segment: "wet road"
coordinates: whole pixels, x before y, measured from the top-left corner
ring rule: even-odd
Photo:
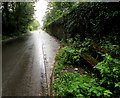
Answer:
[[[59,43],[52,37],[46,33],[40,30],[38,31],[34,31],[15,40],[3,45],[2,58],[2,81],[2,92],[3,96],[45,96],[48,94],[47,89],[48,84],[52,70],[54,61],[55,55],[59,47]]]

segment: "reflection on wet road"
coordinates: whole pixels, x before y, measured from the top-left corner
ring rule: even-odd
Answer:
[[[50,73],[51,66],[53,65],[54,58],[57,50],[59,46],[58,42],[53,38],[44,32],[40,30],[39,31],[35,31],[28,34],[15,40],[3,45],[3,49],[2,53],[3,53],[2,59],[3,57],[2,71],[2,75],[3,79],[2,80],[3,90],[2,92],[3,96],[44,96],[48,94],[47,89],[47,78],[50,78],[46,76]],[[47,60],[45,61],[50,63],[46,63],[44,62],[45,58]]]

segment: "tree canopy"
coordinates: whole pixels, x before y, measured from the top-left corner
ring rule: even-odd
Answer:
[[[5,2],[3,3],[2,4],[2,29],[3,35],[13,36],[18,35],[22,33],[24,33],[28,31],[29,25],[34,19],[33,17],[34,13],[34,3],[22,2]]]
[[[77,3],[71,2],[49,2],[46,13],[44,20],[43,18],[44,24],[44,26],[47,25],[60,17],[64,14],[71,10],[75,5]]]

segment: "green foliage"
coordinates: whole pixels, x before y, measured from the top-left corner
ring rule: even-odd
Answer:
[[[120,55],[120,47],[118,43],[120,42],[116,42],[114,38],[111,42],[111,38],[108,39],[106,37],[102,40],[100,40],[101,48],[107,49],[106,50],[111,52],[112,53],[116,55]],[[103,40],[106,38],[107,40]],[[117,37],[112,37],[115,38]],[[118,39],[117,41],[119,41]],[[108,35],[108,37],[109,37],[109,36]]]
[[[93,44],[93,40],[89,38],[85,37],[83,38],[79,35],[77,35],[73,38],[71,38],[67,39],[67,42],[70,47],[73,48],[80,53],[83,53],[88,52]]]
[[[61,63],[60,59],[55,65],[55,70],[54,71],[56,74],[61,72],[61,71],[64,67],[65,66]]]
[[[76,49],[71,47],[77,46],[74,44],[76,43],[71,43],[72,41],[72,39],[68,40],[67,40],[69,44],[67,44],[70,46],[66,46],[62,48],[61,49],[58,53],[57,56],[57,63],[55,66],[55,71],[54,71],[56,75],[54,83],[54,89],[56,96],[62,96],[69,97],[67,96],[75,97],[79,97],[81,96],[86,97],[91,96],[89,97],[97,96],[102,97],[119,96],[120,86],[120,61],[119,59],[115,59],[111,57],[111,56],[107,54],[103,55],[104,56],[105,56],[104,60],[98,63],[94,68],[94,69],[98,69],[96,70],[100,71],[100,76],[99,78],[95,77],[94,78],[94,74],[92,75],[89,74],[89,75],[85,73],[86,74],[81,75],[78,73],[77,72],[73,73],[69,72],[65,70],[64,71],[64,66],[65,68],[66,64],[71,65],[75,65],[77,61],[77,65],[81,63],[81,58],[79,58],[78,62],[76,56],[78,54],[78,50],[74,50]],[[84,62],[83,60],[82,62]]]
[[[92,28],[93,32],[94,32],[96,33],[95,36],[98,36],[99,35],[100,38],[101,35],[107,35],[105,34],[109,35],[107,34],[111,33],[115,34],[114,33],[118,35],[119,30],[120,30],[119,28],[120,24],[118,23],[117,25],[116,22],[120,20],[119,15],[120,17],[120,9],[119,11],[120,7],[120,3],[101,3],[97,4],[93,3],[92,4],[91,8],[94,9],[94,7],[96,12],[96,10],[100,10],[96,13],[93,13],[94,11],[91,11],[91,15],[92,14],[90,18],[91,18],[90,21],[91,25],[92,23]],[[96,34],[98,34],[98,35],[96,35]]]
[[[35,30],[37,30],[40,25],[40,23],[36,20],[34,19],[31,23],[29,27],[30,31]]]
[[[113,93],[109,91],[111,90],[107,90],[103,87],[99,86],[99,85],[96,80],[96,79],[90,77],[86,75],[81,75],[77,73],[64,72],[64,73],[57,77],[54,82],[54,88],[57,96],[64,96],[68,97],[66,96],[76,97],[85,96],[83,97],[94,96],[111,96],[109,95]]]
[[[87,2],[81,3],[77,3],[75,7],[73,7],[74,3],[72,6],[68,7],[69,4],[64,6],[65,3],[61,3],[57,2],[59,3],[51,3],[51,4],[44,20],[44,28],[52,34],[55,35],[55,33],[59,31],[57,30],[59,29],[55,30],[54,27],[60,26],[63,30],[61,34],[65,34],[65,38],[59,38],[61,39],[65,39],[65,44],[64,46],[57,55],[57,63],[55,66],[55,74],[57,74],[55,78],[54,85],[55,94],[58,96],[62,96],[69,97],[67,96],[75,97],[79,97],[81,96],[86,97],[90,96],[91,97],[97,97],[95,96],[104,97],[113,97],[116,95],[120,96],[119,92],[120,90],[120,61],[119,59],[111,58],[113,57],[111,54],[115,54],[115,56],[120,54],[120,48],[119,46],[120,42],[119,38],[120,36],[119,31],[120,33],[120,23],[116,22],[120,20],[120,3],[108,3],[110,2],[105,3],[101,2],[99,3]],[[85,61],[78,55],[81,53],[86,53],[90,55],[94,55],[96,59],[100,62],[93,68],[98,71],[97,76],[93,74],[93,78],[85,74],[81,75],[77,73],[72,73],[65,70],[65,66],[70,65],[78,65],[83,64],[81,63]],[[102,48],[108,51],[110,55],[106,54],[104,60],[103,59],[103,58],[99,55],[104,53],[107,51],[102,51],[102,50],[101,48]],[[94,45],[100,47],[99,49],[94,50]],[[63,6],[64,11],[62,10],[61,6]],[[66,40],[66,37],[70,38]],[[58,33],[58,38],[60,37]],[[99,78],[97,77],[99,74]]]
[[[44,24],[44,28],[49,24],[61,17],[63,15],[69,12],[69,10],[70,10],[74,7],[75,3],[73,2],[49,2],[46,14],[44,20],[43,18]]]
[[[67,46],[66,46],[62,48],[58,54],[57,52],[57,57],[56,55],[57,60],[61,62],[61,64],[71,64],[69,65],[75,64],[73,65],[78,64],[80,63],[81,59],[81,58],[78,54],[76,50],[71,48]],[[79,62],[79,63],[78,63],[78,62]]]
[[[2,28],[3,26],[2,32],[3,30],[3,35],[8,36],[17,36],[23,34],[21,33],[26,33],[29,29],[29,24],[33,21],[34,7],[33,5],[35,4],[31,2],[32,3],[24,2],[3,2],[2,5]]]
[[[101,79],[100,80],[100,84],[105,86],[105,87],[110,89],[113,90],[114,93],[119,93],[120,89],[120,60],[111,58],[111,56],[107,54],[104,55],[105,57],[103,61],[98,63],[98,64],[94,67],[100,71]]]
[[[78,5],[74,8],[69,10],[72,10],[67,14],[62,15],[62,18],[60,18],[51,23],[46,25],[46,31],[51,30],[54,36],[56,32],[57,31],[52,31],[54,26],[56,25],[61,26],[61,24],[63,28],[66,35],[69,35],[73,37],[73,36],[78,34],[80,35],[85,34],[91,36],[95,41],[101,39],[101,37],[106,36],[110,34],[111,34],[111,37],[115,35],[116,35],[116,39],[119,39],[120,33],[119,35],[120,29],[120,23],[117,22],[120,21],[120,3],[114,3],[106,2],[108,3],[98,2],[83,2],[85,3],[81,2],[75,5]],[[50,16],[54,16],[54,12],[53,14]],[[57,37],[59,38],[60,36],[58,35]],[[53,19],[55,19],[54,17]]]
[[[104,48],[109,51],[110,51],[115,54],[120,54],[120,49],[118,45],[113,45],[110,43],[107,44],[101,47]]]

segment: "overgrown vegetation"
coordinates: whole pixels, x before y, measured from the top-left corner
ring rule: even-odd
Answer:
[[[22,35],[24,33],[26,33],[30,31],[31,30],[37,29],[35,28],[40,25],[38,24],[39,23],[35,20],[33,16],[34,12],[34,3],[32,2],[3,2],[0,7],[2,8],[2,34],[4,39],[3,40],[7,38],[8,39],[12,37]]]
[[[75,3],[71,4],[70,2],[70,7],[64,5],[64,3],[51,3],[51,6],[49,6],[49,10],[46,15],[46,21],[44,21],[44,29],[48,32],[49,32],[58,38],[62,40],[62,47],[56,57],[57,61],[54,72],[55,73],[54,90],[55,95],[60,96],[65,96],[78,97],[82,96],[86,97],[88,96],[93,97],[97,96],[102,97],[113,97],[115,98],[120,96],[119,92],[120,90],[120,38],[119,40],[120,34],[119,35],[120,29],[120,23],[116,22],[120,20],[120,3],[109,3],[111,2],[103,3],[104,2],[97,3],[87,2],[81,3]],[[58,9],[61,5],[65,7],[67,13],[61,10],[60,13],[57,13]],[[62,34],[66,36],[63,37],[59,36]],[[62,28],[61,32],[58,27]],[[57,34],[58,31],[61,34]],[[60,17],[58,16],[56,15],[60,15]],[[55,13],[52,12],[57,12]],[[49,14],[49,19],[48,17]],[[57,29],[54,28],[56,27]]]
[[[44,27],[42,28],[46,29],[44,28],[49,24],[53,22],[65,14],[66,14],[70,11],[72,11],[70,10],[76,6],[76,3],[72,2],[74,3],[68,2],[49,2],[46,13],[44,20],[43,18],[44,24],[43,23]]]
[[[59,96],[69,96],[73,97],[84,96],[84,97],[91,96],[107,97],[111,96],[116,97],[120,96],[119,94],[120,88],[120,60],[112,58],[109,54],[101,55],[104,56],[104,60],[100,62],[92,69],[97,70],[100,72],[99,77],[95,77],[97,76],[95,75],[99,73],[94,73],[94,71],[91,75],[90,73],[86,71],[82,74],[81,75],[78,71],[74,71],[72,72],[66,69],[68,68],[65,67],[72,67],[69,65],[72,65],[73,69],[77,67],[84,67],[83,62],[85,61],[80,57],[79,52],[75,52],[76,50],[71,48],[67,46],[64,46],[57,55],[56,57],[57,61],[54,72],[55,73],[54,90],[56,95]]]
[[[72,5],[76,5],[75,8],[72,9],[68,8],[69,9],[69,13],[68,14],[64,14],[63,17],[53,21],[50,25],[49,23],[43,27],[45,30],[51,32],[54,36],[57,30],[54,28],[56,24],[57,25],[60,27],[63,26],[61,27],[65,30],[60,32],[66,32],[62,34],[68,35],[72,37],[76,35],[77,34],[84,35],[84,34],[92,38],[94,38],[95,41],[100,41],[101,38],[102,40],[104,36],[108,36],[110,37],[115,36],[116,41],[117,39],[117,43],[118,45],[120,41],[119,37],[119,33],[120,29],[119,30],[120,24],[116,21],[120,21],[120,3],[109,3],[98,2],[100,3],[84,2],[85,3],[79,2],[81,3],[76,3]],[[54,20],[55,19],[54,16],[56,14],[52,13],[52,8],[49,12],[49,13],[51,17],[47,17],[46,16],[46,20],[51,20],[51,18],[52,16]],[[56,37],[59,37],[57,38],[61,39],[58,34]],[[57,11],[55,8],[54,11],[58,12]],[[46,22],[47,21],[43,22],[46,23]],[[58,4],[59,6],[59,1]],[[54,4],[53,6],[55,6]],[[58,24],[59,22],[59,26]],[[114,42],[113,44],[115,44]]]

